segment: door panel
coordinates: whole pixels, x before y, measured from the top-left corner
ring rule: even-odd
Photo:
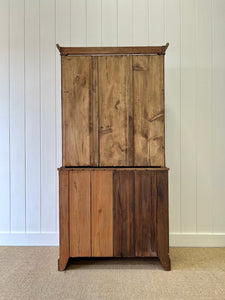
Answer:
[[[90,171],[71,171],[69,175],[69,184],[70,188],[69,193],[70,217],[70,257],[80,257],[91,256],[90,235],[90,224],[91,220],[90,211]]]
[[[151,56],[134,56],[133,57],[133,86],[134,108],[134,166],[165,166],[165,157],[164,150],[165,146],[164,127],[164,69],[164,55],[158,56],[155,55]]]
[[[91,103],[92,73],[92,66],[91,57],[76,57],[68,56],[70,57],[62,56],[62,109],[63,145],[63,166],[81,166],[90,165],[90,160],[92,149],[92,129],[90,125],[92,112],[91,111],[92,107]]]
[[[156,223],[157,201],[157,195],[156,176],[156,172],[140,171],[135,171],[135,209],[136,247],[136,256],[157,256],[156,233]]]
[[[132,56],[108,56],[98,57],[98,86],[99,108],[99,144],[100,166],[126,166],[133,165],[133,108],[132,85]]]
[[[107,257],[113,256],[113,192],[112,171],[92,171],[91,174],[91,181],[92,189],[91,193],[92,197],[91,209],[92,213],[92,256],[98,256]]]
[[[127,256],[135,256],[135,213],[134,190],[134,180],[133,171],[125,171],[114,171],[113,180],[113,202],[114,200],[113,214],[114,218],[113,229],[114,256],[120,257]]]

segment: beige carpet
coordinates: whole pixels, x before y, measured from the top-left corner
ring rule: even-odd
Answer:
[[[172,264],[172,271],[168,272],[163,270],[158,260],[141,259],[109,260],[85,262],[73,262],[65,272],[57,272],[58,247],[0,247],[0,299],[113,299],[117,300],[122,299],[219,299],[225,299],[225,248],[171,248],[170,253]]]

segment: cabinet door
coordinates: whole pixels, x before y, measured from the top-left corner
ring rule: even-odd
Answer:
[[[133,86],[134,108],[134,166],[165,166],[165,148],[164,125],[164,56],[155,55],[149,56],[135,56],[133,58]]]
[[[91,124],[92,108],[91,100],[92,76],[92,64],[91,57],[81,57],[63,56],[62,59],[62,125],[63,133],[62,131],[63,145],[63,166],[84,166],[90,165],[90,161],[92,148]]]
[[[69,199],[70,221],[70,257],[82,257],[91,256],[91,247],[90,240],[91,242],[90,233],[90,197],[90,171],[69,171]]]
[[[135,171],[135,224],[136,256],[157,256],[157,238],[156,233],[157,211],[157,191],[156,172],[150,171]]]
[[[108,257],[113,256],[113,192],[112,171],[92,171],[91,174],[91,196],[92,200],[91,204],[92,220],[92,256]]]
[[[135,213],[134,190],[134,180],[133,171],[117,170],[119,171],[114,171],[113,180],[114,192],[113,190],[114,204],[113,212],[114,218],[113,228],[114,248],[114,256],[119,257],[130,257],[135,256]]]
[[[129,166],[133,165],[133,108],[132,85],[132,57],[124,55],[122,56],[108,56],[98,57],[98,90],[99,112],[99,162],[101,166]]]

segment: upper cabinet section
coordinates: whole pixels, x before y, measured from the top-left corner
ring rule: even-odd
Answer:
[[[61,53],[62,75],[62,92],[63,166],[165,166],[164,106],[164,56],[167,46],[158,47],[135,47],[132,55],[131,47],[121,47],[128,50],[121,51],[117,48],[107,48],[105,54],[101,53],[103,48],[92,48],[101,50],[89,54],[91,48],[62,48],[58,47]],[[86,49],[85,55],[81,55],[82,49]],[[108,49],[114,49],[113,53]],[[150,53],[146,53],[148,48]]]

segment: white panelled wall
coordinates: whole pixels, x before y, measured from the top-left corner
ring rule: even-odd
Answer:
[[[170,169],[170,246],[225,246],[225,57],[225,0],[0,0],[0,183],[0,245],[58,245],[58,181],[56,168],[61,166],[61,131],[60,56],[55,46],[56,42],[63,46],[91,46],[160,45],[170,42],[165,59],[166,84],[165,88],[166,100],[166,151],[167,165]]]

